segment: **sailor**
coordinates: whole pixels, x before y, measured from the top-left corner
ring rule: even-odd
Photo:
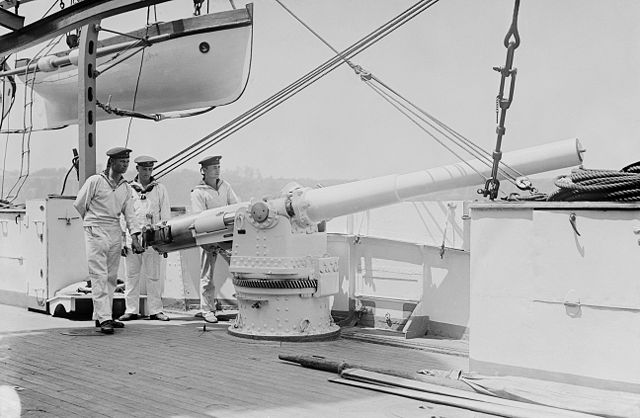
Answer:
[[[151,320],[169,321],[169,317],[163,313],[162,294],[165,263],[159,253],[150,250],[140,254],[130,254],[127,241],[122,251],[122,255],[125,256],[127,271],[125,283],[125,296],[126,308],[125,313],[118,319],[122,322],[141,318],[139,304],[140,296],[141,278],[144,282],[146,287],[148,313]],[[137,175],[130,183],[134,209],[138,223],[142,225],[153,224],[170,219],[170,205],[166,188],[163,184],[157,182],[152,176],[154,164],[158,160],[149,156],[138,156],[134,161],[136,165]]]
[[[130,149],[117,147],[107,151],[108,159],[106,169],[102,172],[89,177],[79,191],[74,206],[82,217],[85,234],[89,276],[91,281],[93,306],[93,318],[103,334],[114,334],[114,328],[123,328],[124,323],[113,320],[113,295],[115,290],[122,246],[122,230],[120,224],[120,214],[124,215],[126,226],[131,236],[133,252],[140,253],[144,251],[139,239],[141,227],[136,218],[130,187],[122,176],[128,169]]]
[[[220,178],[220,164],[221,156],[210,156],[199,161],[200,169],[203,179],[191,192],[191,199],[192,213],[197,213],[205,210],[238,203],[238,198],[229,183]],[[201,296],[200,300],[201,312],[195,316],[202,316],[206,322],[217,323],[215,293],[214,268],[218,253],[229,263],[230,258],[226,251],[215,245],[201,247]]]

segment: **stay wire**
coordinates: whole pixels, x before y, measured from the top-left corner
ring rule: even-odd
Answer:
[[[349,61],[349,59],[345,57],[335,48],[327,41],[296,15],[279,0],[275,0],[279,5],[310,32],[330,49],[334,52],[334,54],[342,59],[348,65],[353,69],[355,69],[355,65]],[[438,0],[434,0],[437,2]]]
[[[447,150],[473,171],[486,181],[487,177],[483,174],[443,141],[434,134],[428,130],[412,117],[409,113],[430,126],[442,135],[446,137],[445,134],[423,119],[412,110],[407,108],[405,104],[399,103],[397,99],[391,97],[378,86],[368,83],[367,83],[371,88],[419,128],[422,130],[434,140]],[[492,166],[486,161],[478,160],[490,168]],[[450,141],[452,139],[447,137]]]
[[[490,154],[446,125],[429,115],[420,108],[405,98],[378,78],[367,72],[367,76],[362,76],[361,79],[377,93],[442,146],[479,175],[486,181],[487,177],[482,174],[457,153],[407,114],[400,106],[437,131],[446,138],[491,168],[491,161]],[[279,0],[274,0],[297,21],[353,69],[359,74],[363,68],[351,62],[348,58],[344,56],[318,33],[314,30],[287,7]],[[448,136],[416,113],[403,103],[408,103],[414,109],[437,122],[444,129],[450,132],[454,132],[459,142]],[[389,100],[391,97],[381,89],[375,88],[370,81],[372,79],[403,101],[395,99]],[[509,179],[509,176],[501,169],[502,174]]]
[[[262,111],[261,109],[267,107],[271,109],[294,94],[307,87],[310,83],[315,81],[336,68],[340,58],[334,57],[272,96],[219,129],[159,165],[163,165],[183,154],[189,154],[171,165],[169,171],[210,146],[206,144],[200,145],[205,141],[226,129],[231,129],[234,124],[251,115],[253,113]],[[367,42],[371,43],[385,31],[394,30],[392,25],[402,24],[404,20],[410,19],[425,9],[424,6],[421,10],[416,8],[419,4],[409,9],[402,14],[396,17],[344,51],[342,55],[350,52],[354,54],[359,53],[358,48],[363,49],[367,47]],[[189,151],[197,146],[200,147],[195,151]],[[220,142],[216,140],[210,145]]]
[[[337,68],[343,61],[342,57],[352,58],[376,42],[382,39],[402,25],[432,6],[435,2],[421,1],[395,17],[343,51],[340,56],[331,58],[293,83],[217,130],[207,135],[184,150],[176,154],[158,165],[166,167],[158,172],[157,177],[163,176],[205,150],[214,145],[232,133],[240,128],[233,128],[234,124],[242,123],[242,120],[250,117],[252,121],[259,117],[267,111],[272,109]],[[218,139],[210,139],[226,131],[228,132]],[[262,112],[255,116],[257,112]],[[241,127],[247,124],[243,123]]]
[[[398,97],[403,101],[407,103],[418,112],[428,118],[462,143],[457,145],[473,156],[481,160],[485,160],[489,162],[490,167],[492,163],[492,158],[490,153],[469,139],[459,133],[450,127],[402,96],[396,91],[383,82],[377,77],[371,73],[371,78]],[[514,180],[519,177],[524,175],[507,164],[501,161],[500,166],[502,167],[501,172],[505,177],[510,178]]]
[[[137,76],[132,105],[131,111],[135,113],[135,109],[140,80],[144,61],[144,48],[142,48],[140,63]],[[125,143],[125,148],[128,146],[130,135],[131,128],[134,117],[130,116],[128,123],[127,132]],[[147,19],[145,29],[145,41],[148,37],[149,24],[150,12],[151,8],[149,6],[147,9]]]

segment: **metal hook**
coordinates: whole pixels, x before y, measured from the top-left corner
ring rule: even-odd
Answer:
[[[579,236],[581,236],[577,228],[576,220],[577,220],[576,214],[572,212],[569,216],[570,222],[571,225],[575,233]]]

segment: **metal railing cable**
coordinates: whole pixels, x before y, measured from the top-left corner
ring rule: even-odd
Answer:
[[[399,27],[414,18],[437,2],[437,0],[422,0],[379,27],[335,56],[328,60],[289,85],[231,121],[197,141],[183,150],[157,165],[156,178],[160,178],[224,139],[279,105],[340,66],[344,63],[344,58],[352,58],[391,33]]]

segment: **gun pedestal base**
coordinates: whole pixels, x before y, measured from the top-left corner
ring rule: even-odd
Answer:
[[[281,280],[248,280],[234,279],[238,304],[238,314],[233,324],[229,327],[228,332],[232,335],[245,338],[284,341],[313,341],[337,338],[341,329],[334,324],[330,312],[330,296],[318,297],[312,296],[315,291],[315,280],[303,279]]]

